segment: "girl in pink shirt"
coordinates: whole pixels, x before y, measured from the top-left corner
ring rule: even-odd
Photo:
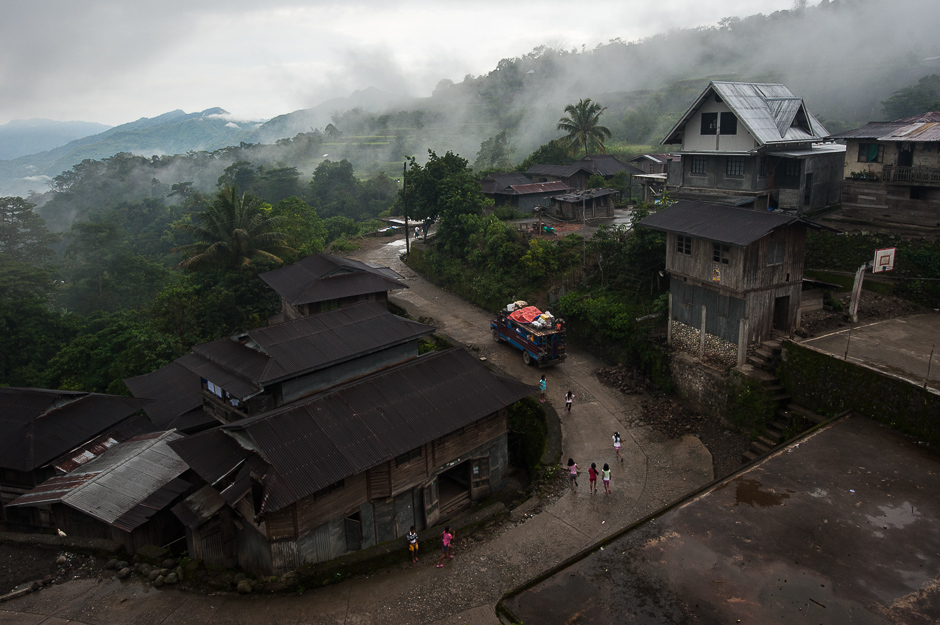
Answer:
[[[443,568],[444,564],[442,563],[447,559],[453,559],[454,557],[451,552],[451,544],[453,540],[453,535],[451,532],[450,526],[445,526],[444,530],[442,533],[443,553],[436,566],[438,568]]]

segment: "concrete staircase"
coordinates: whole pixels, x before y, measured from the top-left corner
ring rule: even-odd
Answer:
[[[792,398],[774,373],[781,358],[782,344],[780,339],[771,339],[761,344],[748,358],[748,362],[753,368],[747,375],[758,380],[776,406],[773,419],[762,434],[752,441],[750,447],[742,456],[742,462],[748,462],[768,453],[785,441],[786,432],[796,418],[801,418],[816,424],[823,422],[825,418],[792,402]]]

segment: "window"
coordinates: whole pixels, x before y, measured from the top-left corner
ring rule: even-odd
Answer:
[[[692,241],[690,237],[679,235],[677,237],[677,247],[676,252],[679,254],[691,255]]]
[[[761,156],[758,161],[758,178],[765,178],[767,175],[767,158]]]
[[[782,239],[768,240],[767,253],[767,265],[769,266],[782,264],[784,256],[784,245],[785,241]]]
[[[883,162],[884,154],[884,146],[876,143],[860,143],[858,147],[858,153],[857,162],[863,162],[870,163],[875,162],[879,163]]]
[[[731,246],[717,243],[713,243],[713,262],[727,265],[730,264],[730,247]]]
[[[736,135],[737,129],[737,118],[732,112],[722,112],[720,115],[720,135]]]
[[[736,157],[732,156],[727,158],[726,174],[727,176],[736,177],[743,177],[745,173],[745,157]]]
[[[707,161],[705,156],[692,156],[690,174],[693,175],[706,175],[707,168],[706,165]]]
[[[412,460],[422,457],[422,448],[420,447],[398,456],[395,461],[396,463],[396,467],[400,466],[409,462]]]
[[[718,128],[718,113],[702,113],[701,118],[701,135],[716,135]]]
[[[801,170],[801,164],[799,160],[793,159],[788,159],[783,162],[785,162],[784,175],[788,177],[799,177]]]

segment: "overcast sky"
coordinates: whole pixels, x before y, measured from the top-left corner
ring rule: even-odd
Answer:
[[[239,119],[267,119],[372,86],[391,92],[426,97],[443,77],[459,83],[466,74],[481,75],[493,70],[500,59],[523,55],[540,45],[588,50],[617,37],[628,42],[676,28],[716,24],[722,17],[749,15],[793,8],[793,0],[598,0],[583,5],[566,0],[512,1],[314,0],[162,0],[153,4],[128,0],[3,0],[0,23],[0,125],[14,119],[45,118],[63,121],[78,120],[117,125],[179,109],[188,113],[221,106]]]

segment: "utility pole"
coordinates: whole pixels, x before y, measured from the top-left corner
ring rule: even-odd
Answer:
[[[402,203],[405,223],[406,245],[406,253],[410,255],[410,247],[409,228],[408,217],[407,194],[407,180],[406,176],[407,170],[407,161],[403,163],[403,180]]]

